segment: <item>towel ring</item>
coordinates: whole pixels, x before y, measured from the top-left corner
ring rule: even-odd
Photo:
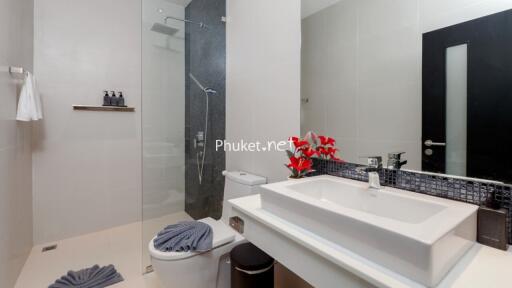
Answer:
[[[22,67],[18,67],[10,66],[8,70],[9,73],[12,74],[20,74],[25,75],[29,72]]]

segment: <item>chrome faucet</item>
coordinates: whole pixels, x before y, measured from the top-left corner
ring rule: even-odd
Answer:
[[[399,170],[403,167],[402,166],[406,165],[408,161],[406,160],[402,161],[401,158],[402,155],[406,153],[404,152],[399,152],[395,153],[389,153],[388,156],[387,167],[388,169]]]
[[[370,156],[372,157],[368,157],[368,165],[365,167],[361,167],[361,169],[368,173],[369,187],[371,189],[377,189],[377,190],[381,189],[379,172],[382,168],[382,157],[380,156]]]

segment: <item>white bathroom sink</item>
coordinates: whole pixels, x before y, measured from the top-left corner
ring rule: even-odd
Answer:
[[[332,176],[319,176],[300,180],[292,180],[262,186],[261,200],[262,209],[304,229],[313,234],[337,245],[344,247],[376,264],[384,267],[428,287],[435,287],[447,273],[475,242],[476,236],[477,206],[425,195],[386,187],[380,190],[369,190],[368,184]]]

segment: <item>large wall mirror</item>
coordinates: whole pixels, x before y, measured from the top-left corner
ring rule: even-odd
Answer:
[[[343,160],[364,165],[364,156],[382,156],[385,162],[390,152],[405,152],[403,158],[409,161],[402,169],[447,174],[512,183],[512,70],[512,0],[464,0],[456,1],[434,0],[302,0],[302,42],[301,133],[312,131],[333,137],[337,140]]]

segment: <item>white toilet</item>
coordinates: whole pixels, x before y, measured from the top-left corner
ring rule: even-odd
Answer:
[[[154,239],[149,242],[149,251],[153,268],[161,282],[164,288],[230,288],[230,276],[229,253],[236,246],[247,241],[229,226],[229,215],[231,212],[231,205],[229,205],[228,200],[256,194],[259,186],[266,183],[266,179],[262,177],[253,175],[243,172],[225,172],[222,172],[226,179],[225,184],[222,219],[219,221],[209,218],[203,219],[199,221],[209,224],[212,228],[213,232],[213,249],[208,252],[201,253],[195,252],[162,252],[155,249],[153,243]]]

